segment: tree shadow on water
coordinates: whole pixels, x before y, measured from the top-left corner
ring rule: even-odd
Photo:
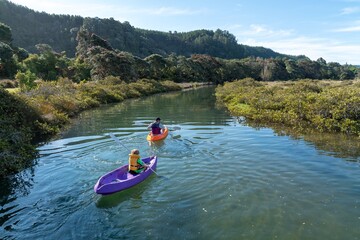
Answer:
[[[0,179],[0,206],[4,206],[7,203],[12,199],[12,201],[18,197],[19,196],[25,196],[29,194],[34,181],[33,176],[34,178],[34,168],[32,167],[17,174]]]

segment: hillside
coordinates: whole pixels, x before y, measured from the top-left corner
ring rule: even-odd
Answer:
[[[92,32],[105,39],[110,43],[112,47],[124,51],[129,52],[136,56],[143,58],[152,54],[160,54],[164,56],[172,54],[187,56],[194,54],[205,54],[226,59],[243,58],[251,56],[255,57],[270,58],[280,57],[297,58],[293,56],[290,56],[278,53],[270,49],[261,47],[252,47],[236,43],[235,36],[228,32],[220,29],[215,31],[209,30],[199,30],[188,32],[164,32],[140,29],[131,26],[129,22],[122,23],[113,19],[88,18],[84,18],[80,16],[48,14],[44,12],[38,12],[5,0],[0,0],[0,21],[11,27],[13,38],[13,44],[19,47],[23,48],[32,53],[37,53],[35,45],[39,43],[49,44],[55,51],[60,52],[65,51],[67,56],[71,57],[75,56],[76,49],[76,35],[81,26],[83,26]]]

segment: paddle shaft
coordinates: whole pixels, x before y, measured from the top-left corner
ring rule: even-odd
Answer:
[[[159,176],[159,174],[149,166],[149,169],[154,173]]]
[[[125,148],[126,149],[129,151],[131,150],[123,144],[121,142],[113,133],[109,133],[110,137]]]

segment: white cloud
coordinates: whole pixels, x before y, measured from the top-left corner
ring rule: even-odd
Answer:
[[[12,2],[20,5],[27,6],[31,9],[38,11],[44,11],[51,14],[66,14],[93,17],[110,18],[108,17],[122,16],[121,19],[129,15],[138,14],[153,16],[155,15],[170,16],[190,15],[194,15],[206,12],[206,9],[195,10],[187,8],[162,7],[152,8],[139,8],[131,7],[119,4],[114,4],[98,3],[79,1],[57,1],[39,0],[35,1],[27,0],[13,0]]]
[[[110,11],[111,13],[114,6],[101,4],[91,3],[86,4],[82,1],[76,1],[78,2],[70,1],[56,1],[40,0],[36,1],[30,0],[12,0],[14,3],[25,6],[33,10],[42,12],[43,11],[50,14],[60,14],[79,15],[85,17],[96,17],[94,16],[103,17],[111,17],[106,15],[101,13],[105,12]]]
[[[352,26],[345,27],[333,30],[335,32],[360,32],[360,21],[356,21]]]
[[[293,38],[289,38],[280,40],[272,41],[252,39],[248,39],[243,42],[243,44],[254,46],[262,46],[273,50],[280,53],[292,55],[305,55],[311,59],[316,60],[321,57],[325,59],[328,62],[338,62],[342,64],[348,63],[351,64],[360,64],[360,44],[356,45],[348,45],[347,43],[331,41],[327,39],[318,38],[300,37]]]
[[[360,12],[360,7],[346,7],[348,8],[344,8],[341,10],[341,14],[343,15],[354,14],[352,13]]]
[[[336,30],[339,32],[360,32],[360,26],[352,26],[354,27],[349,27]]]
[[[203,12],[205,12],[205,10],[198,10],[184,9],[168,7],[162,7],[158,8],[154,8],[138,9],[127,9],[127,11],[125,12],[138,13],[150,15],[162,15],[166,16],[173,15],[192,15],[199,14]]]
[[[273,30],[266,27],[265,25],[251,24],[250,27],[251,28],[243,33],[246,35],[256,35],[264,37],[282,37],[292,35],[290,34],[294,31],[292,30]]]
[[[338,62],[342,64],[348,63],[351,64],[360,64],[360,44],[353,44],[349,45],[349,43],[332,40],[325,38],[318,38],[302,36],[298,36],[293,30],[275,30],[267,29],[266,27],[257,25],[250,25],[246,30],[243,26],[238,28],[242,31],[237,32],[236,36],[239,43],[251,46],[260,46],[271,49],[277,52],[290,55],[305,55],[311,59],[316,60],[321,57],[325,59],[328,62]]]
[[[269,28],[265,25],[256,24],[252,24],[248,27],[244,27],[243,25],[231,25],[231,26],[227,28],[236,33],[235,35],[241,36],[241,38],[247,37],[251,37],[264,38],[264,37],[269,38],[279,38],[286,37],[292,35],[294,31],[290,29],[288,30],[281,30],[283,29],[277,30],[273,30]]]

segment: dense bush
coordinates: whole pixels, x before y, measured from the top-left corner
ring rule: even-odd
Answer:
[[[360,135],[360,81],[323,81],[305,80],[294,82],[287,82],[267,83],[254,81],[253,79],[244,79],[217,87],[216,92],[217,100],[225,105],[233,115],[245,117],[248,121],[280,123],[289,126],[300,128],[304,128],[311,127],[323,132],[343,132],[341,133]]]
[[[26,167],[31,166],[32,162],[36,155],[35,142],[40,141],[49,136],[49,132],[45,128],[46,124],[38,112],[27,104],[24,100],[9,93],[0,86],[0,178],[1,178],[7,175],[15,173]]]

